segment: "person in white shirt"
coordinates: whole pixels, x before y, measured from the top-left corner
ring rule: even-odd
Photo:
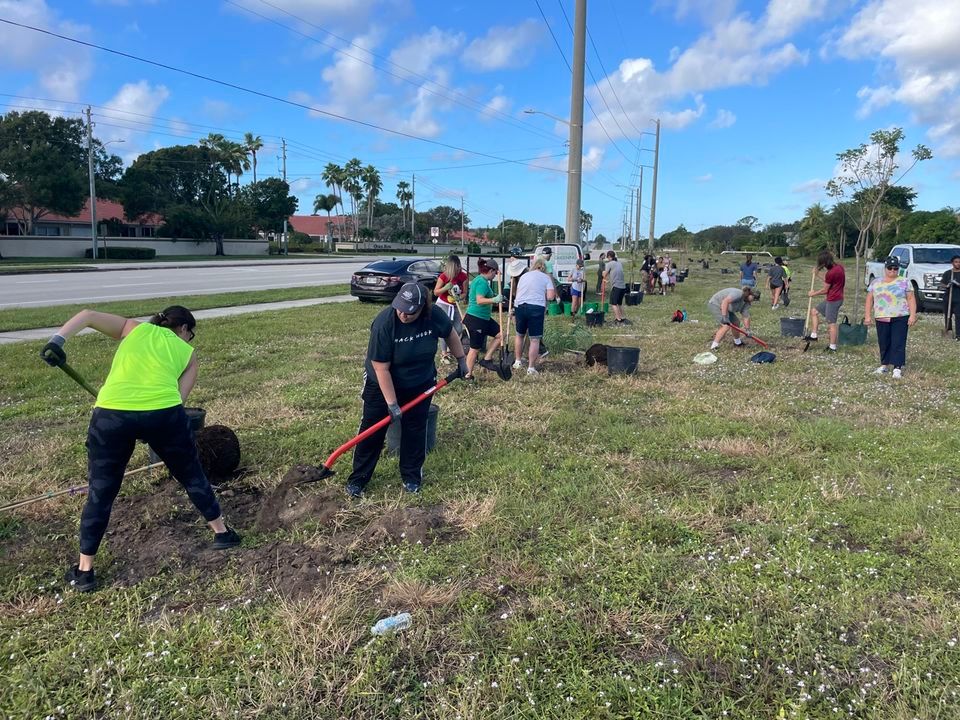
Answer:
[[[528,271],[521,276],[517,282],[515,305],[516,334],[515,339],[515,359],[514,368],[518,369],[523,366],[520,359],[525,336],[529,336],[528,375],[534,376],[538,374],[536,367],[539,357],[540,341],[543,335],[545,314],[547,303],[555,299],[556,291],[552,278],[546,274],[546,265],[543,258],[537,258]]]

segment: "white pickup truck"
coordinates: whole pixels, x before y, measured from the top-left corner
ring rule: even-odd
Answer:
[[[917,304],[918,310],[930,309],[936,306],[942,306],[944,292],[939,286],[942,276],[951,266],[951,257],[960,254],[960,246],[941,244],[903,244],[894,246],[889,256],[896,257],[900,263],[900,276],[907,278],[912,285]],[[873,280],[884,276],[884,262],[886,258],[881,258],[880,261],[867,262],[865,272],[864,281],[867,288]]]

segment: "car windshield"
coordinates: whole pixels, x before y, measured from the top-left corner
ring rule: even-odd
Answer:
[[[955,255],[960,254],[960,249],[956,246],[946,246],[939,248],[913,248],[914,262],[932,264],[950,264],[951,258]]]

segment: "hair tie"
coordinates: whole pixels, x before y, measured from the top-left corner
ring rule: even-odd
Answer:
[[[162,311],[157,314],[158,319],[162,321],[166,319],[166,314]]]

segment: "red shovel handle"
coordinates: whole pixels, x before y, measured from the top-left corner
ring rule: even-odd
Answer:
[[[391,421],[392,416],[388,415],[333,451],[322,466],[328,473],[332,474],[332,467],[338,458],[364,440],[373,435],[388,425]],[[424,400],[430,397],[441,389],[460,377],[457,369],[431,387],[401,406],[401,412],[406,412]]]
[[[743,330],[739,327],[733,323],[729,323],[730,327],[740,334],[747,335],[746,331]],[[756,342],[760,345],[765,348],[769,348],[768,344],[756,337],[751,335],[750,337]]]

